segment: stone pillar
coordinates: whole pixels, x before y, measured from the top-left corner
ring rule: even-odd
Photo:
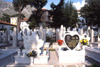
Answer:
[[[9,24],[7,29],[8,33],[8,41],[10,41],[10,28]]]
[[[46,41],[46,29],[43,29],[43,39],[45,43]]]
[[[59,37],[59,29],[56,29],[56,41],[58,41]]]
[[[81,30],[81,35],[83,35],[83,27]]]
[[[0,33],[0,43],[1,41],[1,31]]]
[[[94,30],[92,28],[91,33],[91,42],[94,42]]]
[[[43,28],[44,27],[40,26],[39,34],[39,38],[43,40]]]
[[[13,30],[13,47],[16,47],[17,45],[17,31],[15,27]]]
[[[8,30],[6,30],[5,35],[5,42],[8,42]]]

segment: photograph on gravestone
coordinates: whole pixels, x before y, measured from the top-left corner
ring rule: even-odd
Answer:
[[[72,50],[78,45],[79,41],[79,36],[77,35],[72,36],[70,35],[66,35],[65,38],[65,42],[68,47]]]

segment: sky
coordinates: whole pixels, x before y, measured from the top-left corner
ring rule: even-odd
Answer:
[[[75,9],[80,10],[82,6],[83,7],[85,3],[85,0],[71,0],[73,2],[73,5],[77,8]],[[50,5],[52,2],[57,5],[60,1],[61,0],[48,0],[47,5],[46,3],[46,7],[45,5],[44,8],[51,9],[50,6]],[[14,0],[3,0],[5,1],[12,2]],[[65,0],[65,4],[66,3],[69,1],[71,1],[69,0]]]

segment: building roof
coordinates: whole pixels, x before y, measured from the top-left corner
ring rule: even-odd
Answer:
[[[0,21],[0,24],[10,25],[13,26],[17,26],[15,25],[4,21]]]
[[[42,10],[48,10],[46,8],[42,8]],[[33,10],[36,11],[38,9]]]
[[[24,22],[22,21],[28,21],[28,19],[27,18],[24,18],[20,21]]]

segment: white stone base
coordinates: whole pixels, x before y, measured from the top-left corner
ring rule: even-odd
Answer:
[[[91,58],[100,63],[100,48],[99,51],[97,47],[96,49],[94,48],[89,47],[84,49],[86,49],[86,56],[90,57]]]
[[[58,56],[59,62],[60,63],[84,63],[85,61],[85,50],[80,51],[70,50],[66,51],[60,50],[60,51],[56,49],[56,52]]]
[[[34,58],[34,64],[48,64],[48,60],[49,56],[40,56],[36,58]]]
[[[29,64],[30,62],[30,58],[26,56],[15,56],[15,63],[20,64]]]

